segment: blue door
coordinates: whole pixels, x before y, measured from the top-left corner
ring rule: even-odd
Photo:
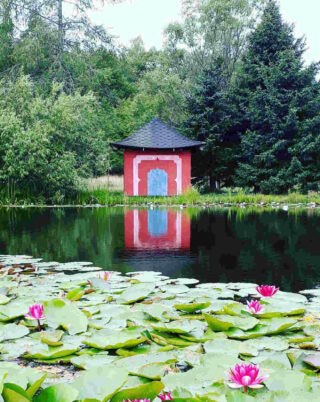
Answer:
[[[167,196],[168,194],[168,175],[164,170],[158,169],[152,169],[148,174],[148,195],[151,196]]]

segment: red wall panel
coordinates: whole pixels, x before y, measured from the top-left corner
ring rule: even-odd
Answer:
[[[142,160],[138,166],[138,177],[134,178],[134,159],[138,156],[144,157],[147,156],[176,156],[180,157],[182,165],[181,180],[181,184],[182,192],[184,192],[191,187],[191,151],[187,150],[174,152],[170,151],[140,151],[126,150],[124,153],[124,190],[126,195],[134,195],[134,180],[140,179],[138,186],[138,195],[147,195],[148,182],[147,184],[148,173],[150,170],[158,168],[166,171],[168,175],[168,195],[177,195],[177,184],[176,180],[177,176],[177,166],[175,162],[171,160],[163,160],[159,159],[153,160]]]

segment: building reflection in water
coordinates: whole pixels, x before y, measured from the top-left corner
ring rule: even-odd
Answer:
[[[125,245],[126,249],[147,250],[168,250],[172,249],[179,250],[190,250],[190,218],[188,214],[183,211],[179,210],[149,209],[151,210],[128,210],[125,214]]]

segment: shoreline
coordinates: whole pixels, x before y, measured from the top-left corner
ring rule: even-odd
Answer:
[[[0,207],[18,207],[22,208],[37,207],[47,208],[48,207],[130,207],[143,207],[158,206],[170,208],[198,207],[202,208],[223,207],[269,207],[273,208],[282,207],[294,207],[315,208],[320,207],[320,193],[311,193],[307,194],[293,193],[279,195],[273,194],[272,195],[244,193],[242,190],[217,193],[199,194],[195,188],[184,194],[166,197],[150,196],[126,196],[122,191],[108,191],[104,189],[97,189],[95,190],[81,191],[72,197],[66,197],[56,202],[39,197],[25,197],[21,194],[11,198],[2,196],[0,199]]]
[[[244,209],[248,207],[251,208],[267,208],[287,210],[288,209],[320,209],[320,205],[314,202],[306,203],[289,203],[285,202],[259,203],[232,203],[228,202],[224,203],[196,203],[184,204],[156,203],[151,202],[147,203],[140,203],[132,204],[128,203],[124,204],[101,204],[97,203],[93,204],[52,204],[54,205],[46,204],[4,204],[0,205],[0,208],[22,208],[20,209],[29,208],[124,208],[128,207],[133,208],[178,208],[182,209],[189,208],[199,208],[203,209],[218,208],[237,208]]]

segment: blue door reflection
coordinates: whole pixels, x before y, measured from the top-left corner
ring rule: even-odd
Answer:
[[[162,210],[149,210],[148,213],[148,232],[150,236],[155,237],[159,237],[164,236],[167,234],[168,230],[168,211]]]

